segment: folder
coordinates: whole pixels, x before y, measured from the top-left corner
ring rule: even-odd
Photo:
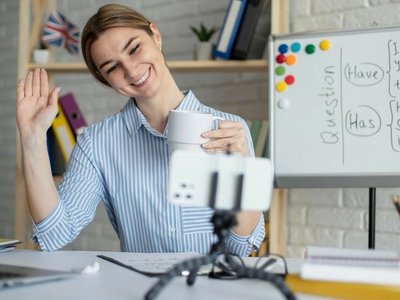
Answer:
[[[225,15],[222,27],[221,28],[217,42],[214,52],[214,58],[230,59],[232,51],[243,16],[247,4],[247,0],[231,0]]]
[[[237,37],[231,55],[232,59],[238,59],[243,60],[248,58],[248,57],[257,25],[263,6],[265,0],[248,0],[241,25],[238,31]]]
[[[85,119],[73,94],[72,93],[68,93],[60,98],[59,102],[64,112],[70,126],[71,127],[75,137],[80,134],[87,125],[87,123]]]
[[[67,120],[62,108],[60,104],[58,106],[58,113],[54,120],[52,124],[52,128],[57,141],[62,153],[65,162],[68,162],[69,157],[76,142],[73,132]]]
[[[56,139],[55,134],[53,128],[49,128],[47,132],[47,144],[49,157],[51,168],[52,174],[53,176],[57,176],[61,175],[65,172],[66,168],[66,163],[65,163],[63,154],[62,154],[60,146]]]

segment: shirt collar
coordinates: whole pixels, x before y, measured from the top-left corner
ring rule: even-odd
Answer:
[[[134,136],[141,126],[144,126],[149,133],[162,137],[166,137],[166,129],[163,135],[152,128],[151,127],[143,114],[136,105],[134,99],[130,98],[128,102],[122,110],[121,113],[128,130],[131,135]],[[182,110],[195,111],[200,110],[201,104],[195,96],[191,90],[183,91],[184,98],[180,104],[174,110]]]

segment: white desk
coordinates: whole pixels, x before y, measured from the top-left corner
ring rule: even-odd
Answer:
[[[55,299],[60,300],[68,300],[77,299],[88,300],[93,299],[100,300],[105,299],[109,300],[128,299],[144,299],[145,294],[158,279],[146,277],[129,270],[96,257],[97,254],[111,255],[122,259],[136,254],[130,253],[71,251],[45,252],[26,250],[17,250],[9,253],[0,253],[0,263],[31,266],[60,270],[70,270],[74,268],[81,268],[96,261],[100,263],[100,271],[94,274],[78,275],[74,278],[16,288],[0,291],[0,299],[15,300]],[[241,300],[246,299],[284,299],[280,292],[267,282],[244,279],[230,281],[210,279],[205,276],[199,276],[193,286],[186,286],[186,277],[178,277],[172,280],[159,295],[156,299],[188,299],[192,300],[217,299]],[[289,271],[296,271],[299,267],[299,262],[289,260]],[[315,297],[299,295],[298,299],[321,299]],[[250,264],[254,258],[248,258]]]

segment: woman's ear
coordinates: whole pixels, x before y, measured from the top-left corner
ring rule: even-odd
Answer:
[[[154,23],[150,23],[150,30],[152,31],[153,35],[153,37],[158,46],[159,46],[160,50],[162,49],[162,39],[161,34],[157,27]]]

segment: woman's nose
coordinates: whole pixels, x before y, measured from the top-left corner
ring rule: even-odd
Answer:
[[[132,62],[128,63],[124,63],[123,65],[125,78],[130,80],[134,79],[133,80],[137,78],[138,75],[137,72],[136,64]]]

